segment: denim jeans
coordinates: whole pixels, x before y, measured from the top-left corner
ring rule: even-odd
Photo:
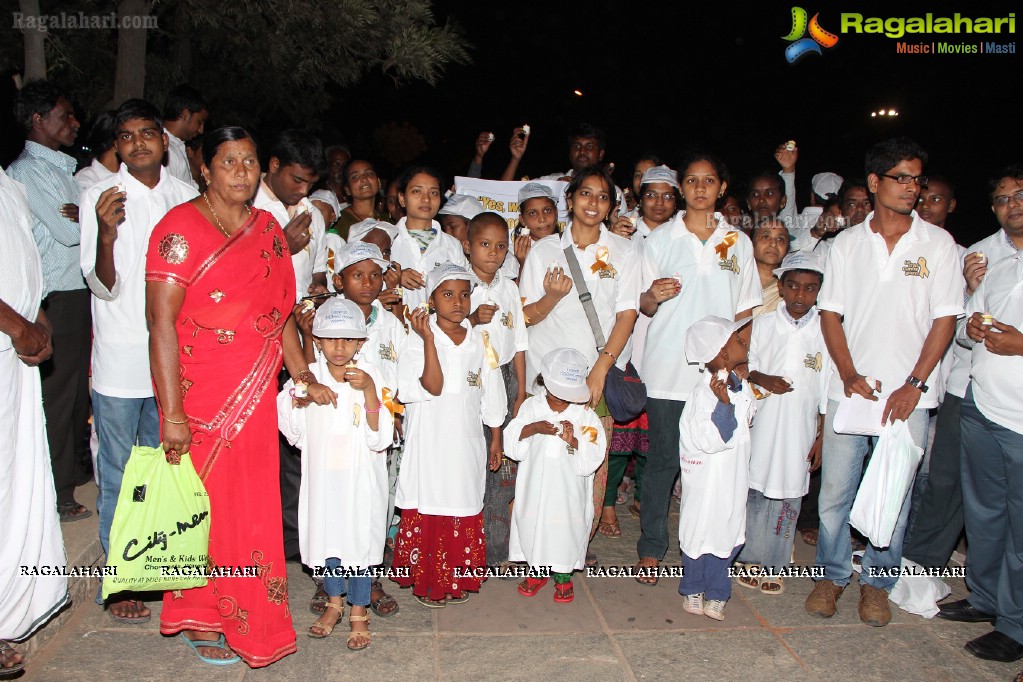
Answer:
[[[98,450],[96,476],[98,484],[97,508],[99,521],[99,534],[104,553],[108,551],[110,531],[125,468],[134,445],[157,447],[160,442],[159,418],[155,398],[120,398],[105,396],[92,390],[92,402],[94,423],[98,438]],[[97,593],[97,603],[103,602]]]
[[[849,515],[861,478],[864,457],[877,441],[876,437],[834,433],[834,415],[838,408],[838,401],[829,401],[824,430],[821,492],[819,499],[820,529],[815,563],[824,568],[824,578],[840,586],[848,585],[852,572],[852,559],[850,542]],[[869,544],[862,561],[863,571],[859,581],[880,589],[890,589],[897,580],[897,576],[870,576],[870,569],[888,568],[893,574],[901,564],[903,540],[912,497],[907,493],[889,547],[881,549]],[[907,420],[910,435],[919,447],[926,448],[929,415],[927,409],[916,409]]]
[[[685,405],[684,401],[649,398],[647,402],[647,410],[649,421],[649,447],[644,478],[644,490],[640,516],[641,535],[637,545],[638,558],[652,558],[662,561],[669,547],[668,511],[672,488],[680,472],[680,420]],[[677,535],[671,544],[677,547]]]
[[[721,558],[711,554],[704,554],[695,558],[689,557],[683,551],[682,556],[683,575],[678,590],[681,595],[704,594],[704,599],[726,601],[731,597],[731,580],[728,574],[728,569],[742,546],[736,546],[728,558]]]
[[[368,606],[370,602],[371,588],[373,580],[365,569],[360,569],[357,575],[346,576],[324,574],[323,589],[330,598],[347,594],[347,602],[355,606]],[[338,557],[330,557],[325,562],[327,571],[334,571],[340,568],[341,563]],[[344,587],[347,581],[347,589]]]
[[[746,512],[746,541],[738,557],[740,562],[760,564],[764,570],[771,570],[776,575],[789,566],[791,561],[796,522],[800,511],[801,498],[783,499],[766,498],[761,491],[750,488],[748,494]]]
[[[968,602],[980,611],[997,614],[995,629],[1019,642],[1023,642],[1023,493],[1023,435],[992,422],[983,415],[974,403],[971,386],[961,405],[962,467],[962,483],[963,505],[968,542],[967,555],[967,585],[971,591]]]

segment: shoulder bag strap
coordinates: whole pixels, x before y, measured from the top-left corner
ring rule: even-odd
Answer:
[[[602,352],[606,342],[600,324],[599,319],[592,300],[592,296],[586,286],[582,271],[574,250],[574,245],[569,245],[564,250],[578,295],[592,331],[598,353]]]

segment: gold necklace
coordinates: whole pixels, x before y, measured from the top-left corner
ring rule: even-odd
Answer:
[[[231,235],[224,227],[219,219],[208,198],[207,192],[204,192],[202,196],[210,211],[214,219],[216,225],[225,236],[230,239]],[[251,207],[247,206],[248,214],[251,215]]]

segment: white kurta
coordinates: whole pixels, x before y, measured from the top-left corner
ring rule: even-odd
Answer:
[[[506,277],[501,270],[497,272],[490,286],[479,280],[471,295],[471,306],[474,311],[483,303],[499,306],[490,323],[475,327],[481,332],[487,332],[489,341],[497,354],[499,365],[504,365],[512,361],[517,352],[528,350],[528,334],[523,313],[523,307],[518,288],[514,282]]]
[[[491,427],[502,426],[507,410],[507,398],[500,370],[490,370],[485,360],[482,340],[465,319],[462,326],[468,331],[461,344],[457,345],[437,327],[435,314],[430,322],[444,379],[441,396],[433,396],[423,388],[421,382],[425,361],[423,339],[412,331],[398,365],[398,398],[406,404],[405,427],[405,443],[395,502],[396,506],[403,509],[416,509],[422,514],[462,517],[473,516],[482,511],[487,453],[483,431],[484,424]]]
[[[66,559],[56,506],[56,499],[44,421],[39,370],[28,366],[19,359],[9,336],[0,333],[0,436],[4,445],[0,452],[0,512],[4,525],[3,539],[0,543],[0,639],[20,640],[28,637],[68,601],[66,576],[22,576],[20,567],[64,567]],[[24,318],[35,321],[39,309],[43,287],[40,258],[31,231],[31,220],[24,187],[9,178],[0,170],[0,273],[0,299]]]
[[[597,415],[591,408],[573,404],[560,413],[551,410],[544,391],[524,401],[517,416],[504,430],[506,457],[520,461],[516,480],[515,501],[509,536],[509,560],[526,562],[533,567],[549,567],[552,572],[567,573],[584,567],[586,550],[594,511],[592,498],[593,474],[603,461],[607,436]],[[547,421],[557,425],[564,420],[572,422],[579,446],[573,454],[569,454],[566,441],[556,436],[538,434],[520,441],[521,430],[526,426],[537,421]]]
[[[694,559],[706,553],[727,559],[735,547],[745,542],[746,506],[748,491],[748,470],[751,450],[749,424],[757,408],[748,382],[743,381],[740,392],[728,393],[738,425],[730,440],[725,443],[710,417],[719,401],[710,388],[710,373],[705,371],[691,393],[680,422],[681,493],[679,539],[682,552]]]
[[[387,510],[388,490],[386,451],[392,440],[393,424],[390,412],[383,407],[378,414],[378,430],[368,429],[363,392],[336,380],[330,375],[327,362],[321,356],[311,369],[318,381],[337,393],[337,406],[312,404],[304,408],[293,408],[289,390],[295,385],[290,379],[277,398],[279,427],[290,443],[301,449],[302,473],[298,507],[299,541],[303,563],[308,566],[324,566],[327,558],[338,557],[344,569],[366,568],[381,563],[389,515]],[[367,361],[358,365],[373,378],[379,400],[382,382],[379,370]]]
[[[757,403],[757,417],[751,429],[752,449],[749,472],[749,486],[772,499],[800,498],[807,493],[809,482],[809,464],[807,458],[816,436],[818,419],[816,415],[825,411],[831,370],[831,360],[821,332],[819,315],[814,307],[806,315],[807,319],[798,329],[785,315],[783,302],[776,311],[762,315],[752,322],[749,370],[793,379],[793,389],[790,393],[769,395]]]
[[[468,269],[468,264],[461,243],[441,230],[440,225],[436,220],[432,221],[433,228],[437,233],[425,251],[421,252],[418,241],[409,234],[404,216],[395,224],[399,232],[392,242],[391,253],[391,260],[399,264],[403,269],[411,269],[420,273],[425,278],[436,267],[446,262],[450,262]],[[411,309],[427,302],[427,291],[425,287],[416,290],[404,288],[404,302]]]

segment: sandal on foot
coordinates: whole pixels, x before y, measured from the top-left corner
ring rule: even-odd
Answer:
[[[372,598],[369,606],[378,617],[387,618],[396,615],[400,608],[400,606],[395,599],[383,590],[382,585],[379,581],[374,581],[371,590],[375,591],[379,590],[383,595],[374,600]]]
[[[470,596],[468,592],[463,592],[461,596],[457,597],[451,596],[445,598],[446,604],[462,604],[468,602]]]
[[[616,539],[621,537],[621,529],[618,521],[617,520],[613,522],[599,522],[597,529],[598,533],[610,538]]]
[[[554,596],[553,598],[556,603],[571,603],[574,599],[574,588],[572,583],[570,580],[569,582],[555,585]]]
[[[799,531],[800,535],[804,543],[811,546],[816,546],[818,542],[819,529],[813,528],[809,528]]]
[[[0,678],[6,678],[15,676],[23,670],[25,666],[25,660],[16,663],[12,662],[11,666],[7,667],[0,663]],[[6,661],[12,661],[13,657],[22,655],[7,641],[0,639],[0,657]]]
[[[641,507],[639,501],[631,503],[633,504],[628,505],[627,510],[629,511],[633,518],[639,519],[641,514]]]
[[[122,623],[137,624],[148,623],[151,619],[151,613],[134,617],[124,616],[119,616],[111,610],[111,606],[118,604],[129,604],[131,609],[137,614],[141,614],[142,609],[146,608],[143,602],[139,600],[124,600],[122,601],[107,605],[106,609],[112,619]]]
[[[585,556],[585,560],[584,564],[586,568],[597,568],[600,566],[598,558],[596,554],[589,551],[587,551]]]
[[[444,599],[438,600],[433,600],[429,598],[413,594],[414,599],[420,604],[429,608],[437,609],[445,607],[448,600]]]
[[[657,569],[659,566],[659,561],[650,557],[640,558],[634,569],[635,575],[635,580],[642,585],[653,587],[657,585],[659,579],[656,573],[652,575],[646,571],[650,569]]]
[[[58,505],[57,509],[59,516],[60,523],[66,523],[82,520],[92,516],[92,512],[83,505],[73,501]]]
[[[518,592],[525,597],[532,597],[536,595],[540,589],[546,585],[548,581],[548,578],[539,579],[535,578],[527,577],[518,586]]]
[[[742,586],[751,589],[759,589],[761,584],[759,576],[761,565],[753,563],[739,565],[740,569],[740,574],[737,578],[737,582]]]
[[[349,633],[347,640],[347,648],[352,651],[357,651],[362,650],[368,647],[372,640],[372,633],[368,630],[364,632],[357,632],[353,631]],[[349,615],[349,622],[366,622],[368,628],[370,620],[368,616],[361,616]],[[352,641],[360,636],[367,640],[362,646],[353,646]]]
[[[328,600],[328,596],[321,585],[319,585],[316,592],[309,602],[309,609],[314,615],[321,616],[325,611]]]
[[[199,659],[205,663],[218,666],[229,665],[240,662],[242,658],[236,654],[233,657],[224,659],[217,659],[202,655],[199,651],[200,648],[211,648],[226,649],[226,638],[222,633],[217,640],[205,641],[207,640],[193,640],[186,636],[184,632],[180,632],[179,635],[194,652]]]
[[[336,626],[337,623],[341,621],[344,615],[344,604],[339,605],[329,602],[326,605],[324,612],[326,612],[326,608],[332,608],[338,611],[338,616],[334,623],[329,626],[316,623],[310,626],[307,633],[310,638],[320,639],[328,637]]]
[[[760,581],[759,589],[762,593],[772,595],[779,595],[783,594],[785,590],[782,578],[778,577],[766,578]]]

